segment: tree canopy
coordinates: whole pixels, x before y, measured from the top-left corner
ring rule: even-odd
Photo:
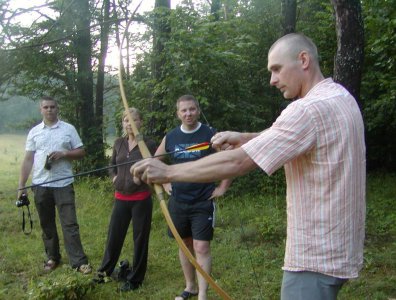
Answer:
[[[126,32],[123,53],[124,70],[123,74],[129,103],[143,111],[146,122],[146,133],[160,139],[166,130],[175,125],[175,101],[181,94],[194,94],[200,102],[204,116],[203,121],[221,130],[258,131],[268,127],[287,104],[276,90],[269,85],[269,74],[266,68],[267,52],[271,44],[284,33],[284,25],[311,37],[317,43],[323,72],[327,76],[334,76],[337,48],[335,1],[314,0],[304,1],[254,0],[182,1],[177,7],[168,5],[167,1],[157,1],[154,10],[145,12],[138,10],[129,29],[126,25],[137,3],[130,0],[55,0],[36,7],[13,9],[10,0],[0,0],[0,96],[3,101],[17,95],[36,99],[43,94],[50,94],[59,99],[62,106],[62,117],[75,124],[82,134],[84,142],[91,145],[89,153],[90,159],[101,164],[106,131],[110,119],[117,123],[121,109],[116,81],[118,66],[111,65],[105,60]],[[359,101],[364,115],[367,135],[368,163],[370,168],[396,169],[396,127],[395,56],[393,48],[395,41],[395,0],[379,1],[360,1],[364,30],[364,62],[362,71]],[[37,20],[27,25],[16,22],[34,10]],[[289,11],[281,4],[294,6]]]

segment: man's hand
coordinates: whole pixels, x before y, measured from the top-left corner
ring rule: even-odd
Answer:
[[[172,187],[171,183],[164,183],[163,186],[165,192],[169,195],[171,195],[172,191]]]
[[[132,174],[134,182],[137,184],[140,184],[142,180],[148,184],[154,183],[161,184],[170,182],[167,176],[167,173],[169,166],[157,159],[144,159],[134,164],[130,169],[130,173]]]
[[[230,131],[226,131],[224,132],[220,132],[215,134],[211,139],[212,147],[219,151],[222,150],[231,150],[239,147],[243,144],[242,133]]]
[[[212,146],[214,148],[218,151],[223,150],[230,150],[238,148],[252,139],[260,135],[262,132],[251,133],[243,132],[226,131],[224,132],[220,132],[214,135],[211,140]]]
[[[66,158],[67,154],[67,152],[65,151],[55,151],[49,154],[49,158],[51,161],[55,161],[63,158]]]
[[[18,190],[17,195],[17,199],[20,199],[21,195],[24,194],[28,195],[28,190],[26,189],[21,189],[23,190]]]
[[[214,190],[211,196],[208,200],[210,200],[220,197],[224,195],[227,189],[226,189],[221,186],[217,186]]]

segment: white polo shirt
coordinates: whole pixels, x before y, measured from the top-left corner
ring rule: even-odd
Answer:
[[[57,123],[50,127],[46,125],[42,122],[34,127],[30,130],[27,138],[25,150],[34,152],[34,160],[32,176],[32,184],[39,184],[48,181],[73,175],[72,168],[72,162],[67,159],[61,159],[52,162],[51,169],[47,171],[44,167],[47,155],[55,151],[67,151],[82,147],[83,144],[74,126],[59,119]],[[63,187],[70,184],[75,180],[72,178],[66,179],[43,185],[47,187]]]

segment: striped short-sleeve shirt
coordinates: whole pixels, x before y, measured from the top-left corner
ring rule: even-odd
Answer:
[[[257,165],[270,175],[284,165],[287,184],[287,237],[284,266],[283,270],[294,271],[311,271],[341,278],[356,278],[363,263],[363,252],[365,217],[365,185],[366,171],[364,129],[362,117],[356,101],[345,88],[329,79],[325,79],[312,88],[306,96],[291,103],[281,114],[271,127],[256,138],[243,145],[244,151],[254,160]]]

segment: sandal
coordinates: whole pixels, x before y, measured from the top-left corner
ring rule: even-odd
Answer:
[[[193,297],[198,295],[197,291],[196,293],[190,292],[184,290],[180,295],[179,297],[180,297],[184,300],[189,299]]]

